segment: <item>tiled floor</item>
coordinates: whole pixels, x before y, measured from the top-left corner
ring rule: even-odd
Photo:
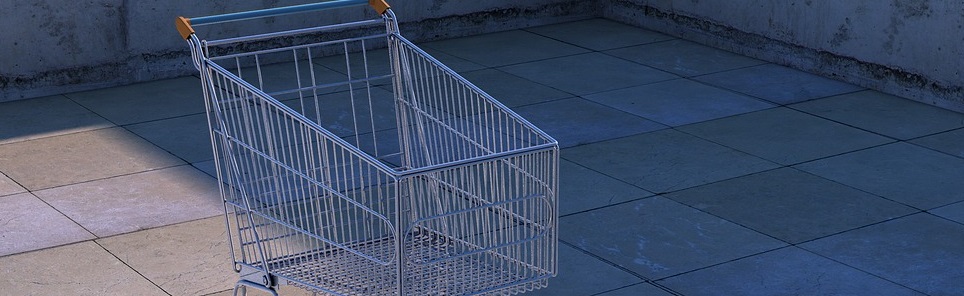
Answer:
[[[421,46],[554,136],[562,145],[559,276],[533,295],[964,295],[964,115],[602,19],[591,20],[426,43]],[[0,295],[227,295],[237,276],[231,271],[216,180],[210,176],[213,163],[197,78],[181,78],[0,104]],[[285,287],[281,294],[305,295],[296,288]]]

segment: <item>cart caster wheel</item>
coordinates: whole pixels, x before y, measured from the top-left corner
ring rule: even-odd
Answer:
[[[245,280],[239,280],[236,284],[232,294],[235,296],[245,296],[247,291],[248,287],[256,289],[268,293],[273,296],[278,296],[277,292],[272,288],[251,281]],[[268,279],[265,277],[265,282]]]

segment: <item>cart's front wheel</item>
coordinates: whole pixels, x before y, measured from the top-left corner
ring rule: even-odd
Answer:
[[[263,291],[273,296],[278,296],[278,293],[274,289],[261,284],[258,284],[254,282],[246,280],[239,280],[236,284],[233,290],[233,296],[246,296],[247,288],[249,287]]]

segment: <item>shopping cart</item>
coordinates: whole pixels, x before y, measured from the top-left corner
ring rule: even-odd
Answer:
[[[190,46],[194,64],[200,73],[217,172],[223,198],[231,254],[240,277],[234,293],[253,287],[274,294],[279,285],[292,285],[328,295],[510,295],[544,287],[557,270],[557,234],[558,146],[556,141],[400,35],[395,15],[384,1],[340,0],[319,3],[177,20],[177,28]],[[370,4],[377,13],[367,12],[364,20],[211,40],[199,39],[193,26],[338,8],[341,16],[362,11],[343,7]]]

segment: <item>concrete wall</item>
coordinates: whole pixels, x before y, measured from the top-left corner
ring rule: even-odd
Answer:
[[[850,1],[810,0],[797,1],[745,0],[714,1],[702,0],[612,0],[602,14],[607,17],[638,25],[765,60],[782,64],[959,111],[964,111],[964,76],[962,72],[964,64],[964,2],[936,0],[854,0]]]
[[[199,16],[313,2],[317,0],[208,1],[186,0],[46,0],[42,1],[1,1],[0,36],[0,101],[34,97],[186,75],[196,71],[190,66],[186,43],[180,39],[173,26],[175,16]],[[523,1],[501,0],[469,1],[429,0],[390,0],[402,24],[403,33],[412,40],[427,40],[462,36],[592,17],[600,14],[596,1],[562,0],[531,0]],[[204,27],[204,34],[227,36],[301,26],[343,22],[374,15],[369,7],[340,9],[337,13],[321,13],[253,20],[230,25]]]
[[[758,58],[959,111],[964,111],[964,2],[929,0],[854,0],[850,1],[808,0],[773,1],[769,0],[531,0],[523,1],[501,0],[467,1],[437,0],[390,0],[399,16],[404,34],[412,40],[434,40],[600,16],[655,30]],[[316,0],[208,1],[184,0],[48,0],[44,1],[1,1],[0,36],[0,101],[54,94],[192,74],[186,46],[173,29],[172,20],[177,15],[196,16],[312,2]],[[223,26],[203,32],[212,35],[237,35],[261,30],[269,31],[291,26],[342,22],[372,14],[366,6],[333,14],[319,14],[309,17],[282,17],[244,22],[233,26]]]

